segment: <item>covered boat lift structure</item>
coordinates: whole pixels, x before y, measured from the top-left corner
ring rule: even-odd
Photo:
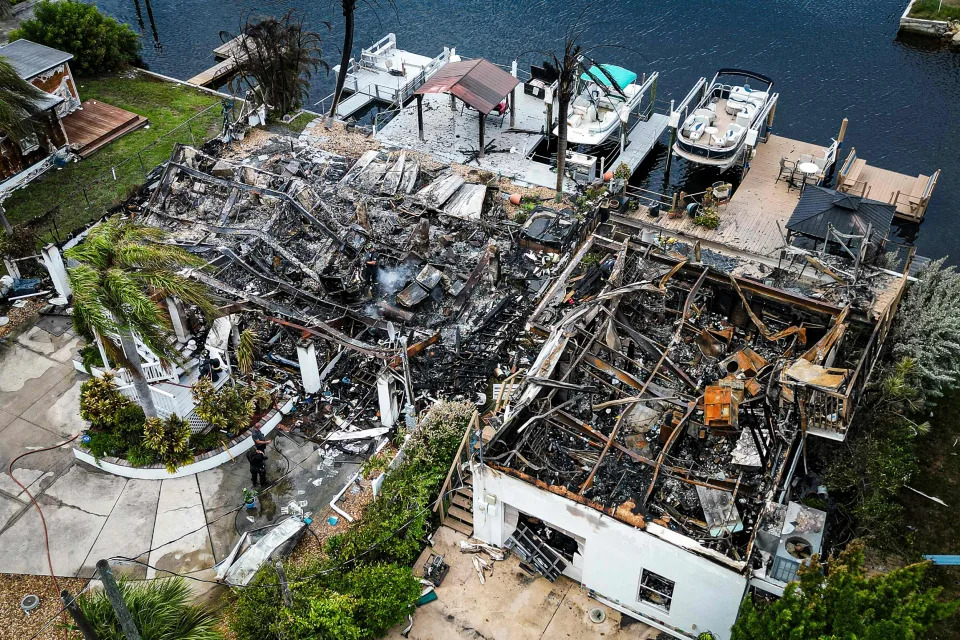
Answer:
[[[484,157],[485,137],[485,122],[488,115],[498,104],[509,97],[509,107],[512,118],[515,111],[515,89],[519,82],[517,78],[484,59],[450,62],[443,67],[421,87],[416,90],[419,140],[424,141],[423,110],[423,94],[448,93],[453,99],[460,98],[466,105],[479,112],[479,157]]]

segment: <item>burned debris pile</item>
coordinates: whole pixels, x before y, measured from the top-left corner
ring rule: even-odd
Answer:
[[[801,440],[813,434],[841,440],[873,360],[877,330],[868,315],[856,311],[851,300],[843,307],[673,258],[627,238],[616,240],[595,234],[588,239],[532,312],[530,327],[545,339],[524,383],[513,393],[506,410],[492,420],[501,426],[483,450],[483,463],[642,528],[651,522],[689,538],[694,549],[743,567],[750,560],[760,516],[778,493]]]
[[[368,151],[355,161],[287,138],[268,138],[252,149],[224,150],[216,155],[186,146],[176,149],[140,213],[148,224],[167,230],[172,241],[207,260],[207,267],[191,274],[223,298],[220,302],[245,318],[238,326],[256,326],[262,353],[255,365],[259,374],[294,387],[317,406],[309,419],[314,433],[354,424],[363,415],[373,420],[377,418],[376,384],[385,373],[421,397],[461,395],[475,401],[486,398],[491,377],[530,364],[530,354],[517,342],[534,301],[558,267],[557,252],[570,245],[559,241],[555,249],[528,245],[521,226],[505,220],[503,200],[491,176],[476,174],[463,177],[449,169],[433,170],[403,152]],[[302,352],[308,342],[323,369],[316,377],[302,370]],[[416,405],[418,397],[406,397],[403,402]]]

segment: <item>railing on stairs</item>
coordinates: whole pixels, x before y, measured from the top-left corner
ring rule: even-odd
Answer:
[[[471,452],[472,446],[471,435],[478,432],[480,423],[478,411],[474,411],[473,415],[465,431],[457,451],[454,456],[448,473],[440,491],[440,498],[434,506],[434,511],[439,513],[442,522],[445,518],[452,500],[452,490],[466,486],[472,475],[470,469]]]

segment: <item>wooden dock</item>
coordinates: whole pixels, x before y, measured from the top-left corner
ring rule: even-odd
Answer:
[[[61,119],[70,146],[84,159],[114,140],[147,124],[148,119],[135,113],[95,100],[89,100],[82,103],[82,107]]]
[[[649,154],[668,126],[669,117],[664,114],[652,113],[647,120],[639,123],[632,129],[628,135],[629,144],[625,147],[624,152],[616,157],[604,170],[614,171],[621,163],[628,164],[632,176],[640,164]]]
[[[878,201],[896,205],[895,219],[903,222],[916,223],[922,222],[931,196],[936,186],[940,173],[939,169],[929,176],[925,175],[912,176],[868,165],[865,159],[859,157],[855,148],[852,148],[840,169],[837,181],[838,190]]]
[[[213,87],[222,84],[230,77],[235,74],[239,61],[245,57],[241,44],[246,36],[240,35],[214,49],[214,56],[220,62],[191,78],[186,82],[203,87]]]
[[[797,188],[789,188],[786,179],[777,180],[780,157],[797,158],[801,154],[823,156],[827,151],[826,147],[814,144],[771,135],[766,143],[759,145],[746,176],[727,203],[719,207],[720,225],[715,230],[694,224],[693,219],[684,213],[678,217],[671,217],[665,212],[657,218],[649,218],[643,206],[638,214],[643,220],[694,241],[700,239],[750,254],[770,257],[784,245],[784,228],[799,200],[801,191]]]

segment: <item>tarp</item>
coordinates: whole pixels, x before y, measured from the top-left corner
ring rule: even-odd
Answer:
[[[615,65],[601,64],[600,66],[610,75],[621,89],[633,83],[637,80],[637,74],[627,69]],[[612,86],[608,77],[596,66],[592,66],[588,72],[584,72],[581,76],[581,80],[588,81],[598,80],[605,86]]]

